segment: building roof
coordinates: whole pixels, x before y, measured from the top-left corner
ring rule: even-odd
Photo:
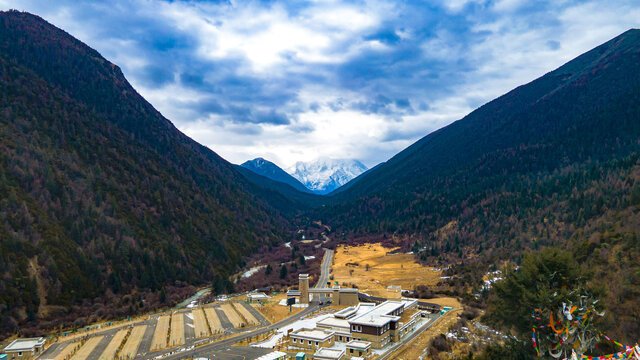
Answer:
[[[41,337],[39,338],[31,338],[17,339],[11,342],[4,350],[5,352],[10,351],[32,351],[35,347],[39,346],[43,346],[45,343],[45,339]]]
[[[286,356],[287,354],[283,352],[278,351],[274,351],[274,352],[269,353],[259,357],[255,360],[275,360],[280,359]]]
[[[322,348],[321,348],[316,351],[314,355],[314,359],[339,359],[343,356],[345,355],[345,350],[334,349]]]
[[[349,348],[361,349],[365,350],[371,347],[371,343],[369,342],[358,340],[353,340],[348,343],[345,345]]]
[[[256,299],[266,299],[270,298],[269,296],[262,292],[259,292],[255,293],[251,293],[247,294],[248,299],[249,298]]]
[[[331,337],[335,333],[321,330],[317,329],[301,329],[291,333],[290,336],[294,336],[300,338],[317,341],[325,341]]]
[[[345,328],[348,330],[350,327],[350,325],[348,321],[344,319],[341,319],[333,317],[328,317],[317,322],[317,326]]]
[[[335,313],[333,317],[347,319],[354,316],[361,315],[367,313],[372,310],[376,305],[372,303],[361,303],[356,306],[349,307]]]
[[[351,324],[365,325],[378,327],[382,326],[392,321],[396,321],[401,320],[399,316],[387,315],[405,307],[405,303],[400,301],[387,301],[377,306],[376,306],[370,311],[364,314],[357,316],[347,321]]]
[[[340,288],[338,291],[342,293],[357,293],[358,291],[358,289],[354,288]]]

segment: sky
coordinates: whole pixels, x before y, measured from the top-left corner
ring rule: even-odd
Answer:
[[[38,15],[99,51],[105,58],[118,65],[135,89],[183,132],[235,164],[261,156],[287,169],[298,161],[311,161],[321,157],[358,159],[370,167],[389,158],[427,134],[461,118],[479,106],[562,65],[573,58],[639,24],[640,6],[631,1],[531,1],[519,0],[377,1],[306,1],[82,0],[0,0],[0,8],[28,11]]]

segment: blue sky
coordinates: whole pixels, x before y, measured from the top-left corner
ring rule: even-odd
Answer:
[[[200,1],[122,0],[98,1],[0,0],[0,8],[29,11],[38,15],[88,44],[120,67],[135,88],[182,131],[235,164],[260,155],[284,167],[322,157],[359,159],[369,166],[384,161],[423,136],[458,119],[484,103],[555,68],[632,27],[638,27],[640,8],[631,1],[523,1],[519,0],[385,1]]]

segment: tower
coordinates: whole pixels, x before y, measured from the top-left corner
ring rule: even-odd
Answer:
[[[300,303],[303,304],[309,304],[309,275],[307,274],[299,274],[299,283],[300,299]]]

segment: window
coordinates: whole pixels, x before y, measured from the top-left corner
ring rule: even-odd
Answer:
[[[22,352],[18,352],[18,356],[20,356],[21,357],[23,353]]]
[[[350,353],[353,354],[353,349],[349,349]]]
[[[297,343],[297,339],[295,338],[293,338],[293,343]]]
[[[312,345],[312,341],[309,340],[308,343],[308,345]]]
[[[318,348],[319,343],[317,340],[315,343],[316,348],[317,346]]]

